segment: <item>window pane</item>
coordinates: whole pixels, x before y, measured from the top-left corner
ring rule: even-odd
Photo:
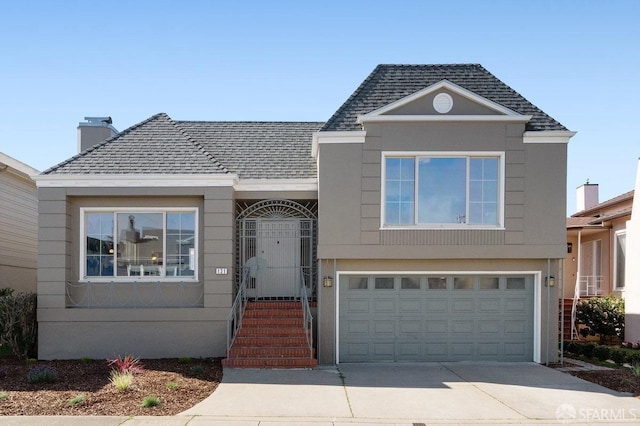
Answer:
[[[162,275],[162,268],[164,264],[163,252],[164,240],[163,213],[117,213],[118,244],[117,251],[118,276],[133,276]]]
[[[489,224],[493,225],[497,224],[498,192],[498,158],[470,158],[469,202],[470,200],[468,224]]]
[[[464,223],[466,219],[466,158],[420,158],[418,168],[418,223]]]
[[[167,213],[167,241],[166,248],[167,252],[166,259],[166,276],[192,276],[194,272],[193,268],[195,259],[191,259],[195,256],[195,214],[190,212],[188,213]]]
[[[385,224],[414,224],[414,200],[415,196],[414,183],[414,158],[386,158],[386,164],[385,191]]]
[[[85,218],[86,245],[85,252],[86,257],[85,274],[88,277],[113,276],[113,262],[114,256],[113,233],[113,213],[86,213]]]
[[[480,277],[479,282],[479,289],[482,290],[498,290],[499,288],[499,278],[497,277]]]
[[[454,289],[456,290],[460,290],[460,289],[464,290],[473,289],[473,277],[469,276],[464,276],[466,277],[454,277]]]
[[[507,279],[506,288],[509,290],[524,290],[525,288],[525,278],[523,277],[508,277]]]
[[[353,277],[349,277],[349,289],[352,290],[360,290],[367,289],[368,287],[368,281],[367,277],[361,277],[351,276]]]
[[[394,278],[390,277],[376,277],[375,280],[375,288],[376,290],[381,289],[394,289]]]
[[[615,261],[616,273],[616,282],[615,284],[616,288],[625,288],[625,273],[626,251],[626,234],[616,234],[616,257]]]
[[[401,280],[401,289],[404,290],[419,290],[420,288],[420,278],[418,277],[402,277]]]
[[[443,290],[447,288],[446,283],[446,278],[444,277],[428,277],[428,289],[437,290]]]

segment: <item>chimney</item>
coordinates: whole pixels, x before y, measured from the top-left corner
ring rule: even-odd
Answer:
[[[111,117],[84,117],[85,122],[80,122],[78,126],[78,152],[81,152],[117,134],[118,132],[112,125],[112,121]]]
[[[587,179],[587,182],[577,188],[577,213],[591,208],[599,203],[599,189],[598,184],[590,184]]]

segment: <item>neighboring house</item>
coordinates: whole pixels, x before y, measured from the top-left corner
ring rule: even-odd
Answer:
[[[635,343],[640,341],[640,264],[636,259],[640,259],[640,197],[634,199],[633,206],[633,213],[626,226],[627,233],[626,238],[626,252],[627,258],[635,260],[626,262],[625,275],[626,282],[625,291],[625,341]],[[635,191],[640,191],[640,158],[637,167],[635,187]]]
[[[39,171],[7,155],[0,153],[0,288],[9,287],[21,292],[36,292],[37,263],[37,191],[35,182],[31,176],[39,174]]]
[[[103,357],[128,352],[144,357],[226,356],[228,330],[256,322],[256,318],[227,321],[236,293],[267,301],[262,306],[289,306],[280,301],[310,296],[315,316],[315,346],[319,363],[382,361],[502,360],[547,362],[557,359],[558,287],[551,286],[566,252],[565,227],[567,143],[573,134],[479,65],[379,65],[327,122],[180,122],[160,113],[86,150],[38,176],[40,217],[39,358]]]
[[[612,294],[624,297],[625,283],[626,245],[626,225],[631,216],[634,191],[630,191],[603,202],[599,202],[598,185],[587,183],[577,188],[577,212],[567,219],[567,251],[564,272],[564,291],[561,296],[564,300],[563,304],[565,312],[564,339],[579,338],[575,322],[576,304],[579,299]]]

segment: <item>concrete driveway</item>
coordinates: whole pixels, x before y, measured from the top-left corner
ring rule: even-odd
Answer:
[[[179,416],[194,416],[188,425],[199,424],[199,420],[212,424],[260,424],[280,421],[321,424],[343,424],[374,423],[378,424],[463,423],[474,422],[512,424],[623,422],[640,422],[640,400],[617,393],[558,371],[533,363],[464,363],[379,364],[342,364],[338,367],[313,370],[260,370],[226,369],[222,382],[212,396]]]

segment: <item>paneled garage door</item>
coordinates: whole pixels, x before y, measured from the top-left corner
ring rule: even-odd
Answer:
[[[425,275],[381,276],[348,275],[342,274],[339,283],[339,362],[492,360],[499,361],[531,361],[533,357],[533,294],[534,276],[518,275],[465,275],[431,276]]]

